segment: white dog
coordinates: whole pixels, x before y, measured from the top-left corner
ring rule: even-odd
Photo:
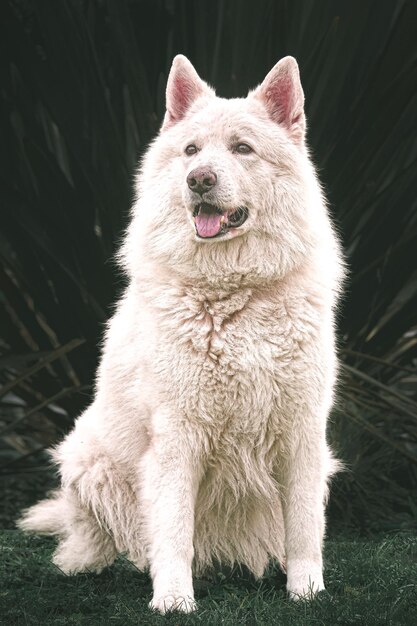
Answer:
[[[286,56],[269,73],[262,84],[243,99],[219,99],[184,56],[175,57],[167,86],[167,110],[162,129],[146,154],[137,183],[137,199],[120,257],[131,281],[108,326],[94,400],[53,455],[59,467],[63,485],[52,497],[29,509],[19,523],[24,530],[56,534],[60,541],[53,561],[66,573],[103,570],[122,551],[141,569],[149,567],[155,592],[150,606],[161,611],[195,609],[192,576],[211,566],[213,561],[244,564],[257,576],[261,576],[270,558],[286,564],[288,593],[294,598],[311,595],[323,589],[322,552],[326,482],[336,467],[326,442],[326,421],[331,407],[336,374],[334,308],[344,273],[340,251],[305,143],[304,99],[296,60]]]

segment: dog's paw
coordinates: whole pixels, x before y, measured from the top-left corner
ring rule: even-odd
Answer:
[[[289,588],[287,584],[287,591],[290,599],[295,601],[302,600],[311,600],[321,591],[325,590],[324,584],[319,582],[313,581],[309,581],[309,583],[305,585],[298,585],[294,588]]]
[[[155,611],[158,611],[162,614],[173,611],[177,611],[185,613],[190,613],[196,610],[197,608],[196,602],[192,596],[174,592],[176,593],[169,593],[165,595],[154,596],[148,607]]]
[[[75,575],[79,573],[92,573],[99,574],[109,565],[114,561],[115,556],[114,552],[108,554],[104,553],[101,554],[96,551],[78,550],[73,546],[64,543],[58,547],[53,556],[52,561],[61,572],[67,575]]]
[[[301,560],[294,560],[287,563],[287,589],[290,599],[297,601],[302,599],[307,600],[313,599],[319,592],[325,590],[322,573],[322,568],[314,562]]]

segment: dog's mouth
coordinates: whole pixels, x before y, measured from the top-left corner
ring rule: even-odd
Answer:
[[[224,211],[213,205],[206,203],[201,203],[194,208],[193,215],[197,237],[205,239],[219,237],[227,233],[228,230],[240,227],[248,219],[249,212],[246,207],[240,207],[230,211],[226,210]]]

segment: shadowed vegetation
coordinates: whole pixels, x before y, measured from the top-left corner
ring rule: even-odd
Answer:
[[[327,590],[312,603],[288,601],[285,592],[285,576],[272,568],[260,582],[245,573],[216,571],[210,580],[196,581],[196,597],[200,611],[190,616],[172,614],[164,617],[152,613],[147,607],[151,594],[150,579],[133,568],[130,563],[120,558],[113,567],[98,576],[86,574],[66,578],[50,562],[52,539],[25,537],[13,531],[3,531],[0,535],[0,577],[2,584],[0,595],[0,613],[8,625],[43,626],[75,625],[92,626],[170,625],[243,626],[301,626],[326,625],[407,626],[414,623],[417,609],[416,581],[417,571],[417,540],[406,535],[370,541],[347,540],[327,541],[325,555]]]
[[[113,0],[45,2],[41,0],[11,0],[0,3],[0,35],[2,76],[0,103],[3,126],[0,145],[1,224],[0,247],[0,469],[5,483],[19,474],[44,470],[46,461],[45,448],[58,440],[90,399],[99,343],[112,304],[124,283],[111,261],[128,218],[135,164],[159,126],[163,114],[165,82],[172,57],[179,51],[189,56],[200,73],[225,97],[243,95],[260,81],[278,59],[290,53],[298,59],[306,96],[310,145],[343,240],[351,273],[339,319],[339,342],[342,361],[339,398],[330,435],[348,468],[334,483],[331,508],[333,523],[368,529],[415,526],[417,508],[410,495],[417,487],[417,295],[416,126],[417,45],[415,35],[417,2],[309,2],[214,0],[209,3],[174,0]]]

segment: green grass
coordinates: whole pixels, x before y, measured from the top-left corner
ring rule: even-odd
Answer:
[[[163,617],[153,614],[147,606],[151,596],[151,585],[148,576],[137,571],[129,562],[120,558],[111,568],[99,575],[64,576],[49,562],[55,543],[50,538],[26,537],[17,531],[5,530],[0,533],[0,623],[7,625],[86,625],[90,626],[166,624],[180,626],[184,624],[202,624],[206,626],[223,624],[292,626],[299,625],[364,625],[368,626],[399,625],[403,626],[415,624],[417,612],[417,537],[404,534],[370,540],[347,538],[327,542],[325,554],[327,590],[311,603],[289,601],[285,594],[285,576],[273,569],[259,582],[244,573],[215,573],[212,580],[196,581],[196,593],[199,609],[197,613],[189,616],[174,614]]]

